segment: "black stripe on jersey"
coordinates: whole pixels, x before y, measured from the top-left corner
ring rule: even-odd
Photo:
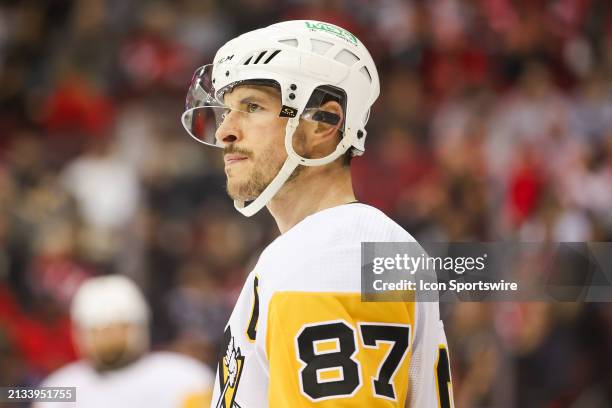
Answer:
[[[257,332],[257,326],[259,315],[259,307],[258,284],[258,278],[259,277],[255,276],[253,289],[254,293],[254,299],[253,308],[246,334],[250,341],[255,341]]]

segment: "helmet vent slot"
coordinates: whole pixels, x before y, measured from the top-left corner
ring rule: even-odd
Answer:
[[[254,54],[248,57],[242,65],[257,64],[267,64],[279,54],[281,50],[264,50]],[[268,53],[267,58],[264,59],[264,56]]]
[[[333,43],[317,39],[311,39],[312,49],[313,52],[320,55],[324,55],[333,45]]]
[[[265,50],[261,52],[258,56],[253,63],[254,64],[258,64],[259,62],[262,58],[267,52],[267,50]]]
[[[298,47],[298,43],[297,39],[287,39],[283,40],[279,40],[278,42],[286,45],[294,47]]]
[[[280,53],[281,50],[275,50],[264,62],[264,64],[268,64],[276,55]]]
[[[338,53],[335,58],[335,60],[340,62],[348,66],[352,66],[353,65],[360,60],[359,57],[350,51],[345,49],[344,49]]]
[[[367,78],[370,83],[372,82],[372,79],[371,74],[370,74],[368,69],[364,65],[359,71]]]

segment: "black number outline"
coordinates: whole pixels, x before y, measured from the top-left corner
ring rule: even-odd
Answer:
[[[303,396],[313,402],[323,401],[333,399],[353,397],[363,386],[362,370],[361,363],[355,357],[359,350],[358,347],[357,335],[353,326],[344,319],[338,319],[334,320],[324,321],[302,325],[294,339],[296,356],[301,365],[298,371],[298,378],[300,386],[300,391]],[[348,358],[355,363],[358,379],[357,384],[351,393],[333,395],[315,398],[311,397],[305,390],[303,380],[303,370],[307,367],[308,363],[303,360],[300,355],[300,349],[299,338],[308,328],[336,324],[341,323],[351,330],[353,337],[354,352]],[[335,353],[327,351],[322,353],[316,353],[315,345],[313,341],[312,345],[316,355],[330,354]],[[338,339],[340,343],[339,337],[331,337],[326,339],[321,339],[321,341]],[[341,370],[342,376],[341,382],[345,380],[344,370]],[[320,384],[325,384],[332,381],[326,381]],[[340,365],[337,367],[343,369]],[[340,350],[340,344],[338,348]]]
[[[372,388],[374,396],[391,401],[397,402],[397,397],[395,391],[394,378],[407,356],[412,344],[412,328],[410,324],[387,323],[381,322],[358,322],[360,336],[363,347],[367,349],[376,349],[380,347],[380,343],[385,343],[390,345],[389,349],[379,365],[376,376],[371,378],[372,382]],[[407,341],[406,346],[403,350],[400,358],[390,374],[387,383],[381,382],[381,374],[386,365],[390,362],[391,355],[395,353],[398,347],[403,347],[396,341],[373,337],[366,340],[366,336],[364,332],[364,327],[400,327],[406,329],[406,337]],[[390,386],[393,397],[383,394],[377,393],[377,383]],[[374,340],[373,344],[370,340]]]
[[[435,374],[438,405],[441,408],[454,408],[454,402],[452,392],[452,380],[450,366],[450,360],[447,347],[445,344],[438,344],[438,351],[435,366],[434,374]],[[444,400],[441,388],[445,388]],[[441,357],[444,364],[440,365]],[[443,383],[440,382],[444,379],[448,380]]]
[[[250,319],[245,333],[247,338],[251,343],[255,342],[257,333],[257,328],[259,316],[259,292],[258,288],[259,280],[258,276],[255,275],[253,285],[253,305]]]

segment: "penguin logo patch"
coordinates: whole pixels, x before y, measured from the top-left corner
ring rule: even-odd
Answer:
[[[244,365],[244,357],[241,352],[240,347],[236,347],[234,338],[231,334],[231,328],[228,326],[224,334],[224,343],[226,346],[226,351],[224,355],[219,358],[218,367],[219,382],[221,390],[220,396],[216,404],[216,408],[241,408],[235,401],[236,394]]]

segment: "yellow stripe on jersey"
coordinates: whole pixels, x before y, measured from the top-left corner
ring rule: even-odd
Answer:
[[[266,338],[266,351],[269,361],[269,407],[336,407],[341,406],[404,407],[409,387],[408,375],[415,314],[415,305],[411,302],[362,302],[360,293],[276,292],[270,300]]]

